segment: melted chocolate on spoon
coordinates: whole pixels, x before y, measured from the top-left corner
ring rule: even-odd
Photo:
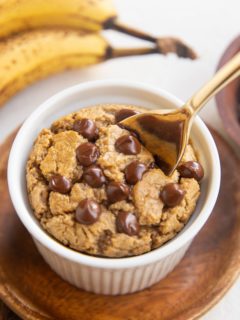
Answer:
[[[186,118],[186,114],[183,112],[179,120],[179,113],[176,118],[175,113],[169,114],[161,114],[161,116],[157,114],[141,114],[136,117],[128,118],[119,124],[127,129],[135,132],[142,143],[153,155],[155,159],[156,163],[164,172],[164,173],[169,174],[174,163],[176,163],[180,151],[179,146],[181,145]],[[171,153],[163,152],[166,150],[171,150]],[[159,156],[164,154],[165,157]]]

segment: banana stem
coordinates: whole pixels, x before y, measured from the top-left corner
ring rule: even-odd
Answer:
[[[148,41],[154,43],[156,43],[157,38],[150,35],[142,31],[129,26],[124,24],[117,19],[115,19],[111,21],[111,23],[109,22],[108,28],[121,32],[125,34],[133,36],[140,39]]]
[[[129,56],[145,55],[148,54],[156,53],[158,52],[158,48],[154,47],[153,48],[149,47],[135,48],[116,48],[110,47],[108,48],[107,57],[108,59],[113,58]]]
[[[112,29],[135,37],[144,40],[148,41],[157,45],[158,49],[157,51],[162,54],[173,53],[174,53],[179,57],[188,58],[193,60],[197,58],[197,55],[195,51],[190,47],[182,41],[179,39],[171,37],[165,37],[159,38],[155,37],[137,29],[130,27],[129,26],[122,23],[117,19],[113,19],[108,21],[105,25],[106,30],[107,29]]]

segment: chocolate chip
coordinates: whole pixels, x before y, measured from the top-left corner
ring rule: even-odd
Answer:
[[[115,115],[115,118],[116,122],[119,122],[127,118],[140,113],[140,112],[130,109],[122,109],[118,111],[117,111]]]
[[[139,180],[141,180],[143,174],[147,169],[146,165],[137,161],[132,161],[125,169],[125,178],[127,182],[128,183],[132,185],[136,184]]]
[[[59,174],[54,174],[50,179],[49,184],[49,188],[53,191],[58,192],[64,194],[69,192],[71,188],[71,184],[70,180],[69,180],[65,177]]]
[[[98,188],[102,186],[106,181],[106,179],[100,167],[95,165],[93,165],[89,167],[84,171],[83,178],[88,185],[94,188]]]
[[[120,233],[124,233],[129,235],[130,236],[138,235],[140,230],[140,227],[136,217],[134,214],[121,211],[117,214],[116,223],[117,231]]]
[[[141,145],[138,140],[134,137],[130,135],[124,135],[117,139],[115,143],[115,147],[117,151],[127,155],[134,155],[140,153],[141,149]]]
[[[155,162],[151,162],[149,166],[149,169],[153,169],[158,167],[157,166]]]
[[[95,163],[97,159],[99,156],[99,152],[98,148],[93,144],[88,142],[82,144],[76,149],[76,153],[79,164],[83,166],[89,166]]]
[[[76,210],[75,217],[77,222],[82,223],[80,224],[90,225],[96,222],[99,218],[101,211],[100,206],[96,201],[88,199],[83,199],[79,204]]]
[[[167,205],[169,207],[173,207],[178,205],[182,200],[184,196],[185,192],[185,191],[180,188],[179,184],[175,183],[170,183],[166,185],[165,185],[160,194],[160,198],[162,199],[163,203]]]
[[[94,121],[93,121],[89,119],[82,119],[80,120],[76,120],[73,125],[73,130],[77,131],[77,132],[90,141],[95,141],[98,137],[98,129]]]
[[[195,161],[189,161],[182,164],[178,167],[178,171],[179,171],[181,177],[188,178],[193,178],[199,181],[203,178],[204,174],[204,170],[200,163],[199,163]]]
[[[114,203],[118,201],[126,200],[128,197],[130,192],[129,188],[126,184],[118,182],[114,182],[114,181],[108,184],[106,188],[106,192],[109,204],[110,203]]]

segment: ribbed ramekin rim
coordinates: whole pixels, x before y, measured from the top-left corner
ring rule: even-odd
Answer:
[[[16,184],[16,178],[15,161],[19,156],[21,143],[24,143],[24,136],[28,130],[41,114],[58,102],[81,91],[92,89],[100,88],[118,87],[130,89],[144,90],[150,93],[158,95],[169,101],[179,107],[184,103],[182,101],[166,91],[162,89],[157,89],[149,85],[138,82],[111,79],[109,80],[91,81],[68,88],[56,94],[38,107],[26,120],[20,129],[13,143],[9,158],[8,167],[8,182],[10,195],[16,211],[20,219],[32,236],[45,247],[62,257],[80,264],[93,267],[108,269],[122,269],[136,267],[156,262],[173,253],[188,242],[192,240],[203,226],[211,213],[218,195],[220,184],[220,161],[215,143],[207,127],[199,117],[196,117],[195,123],[206,139],[205,140],[211,150],[210,156],[212,165],[211,167],[213,178],[210,182],[209,189],[210,191],[204,204],[205,210],[201,212],[191,226],[182,232],[178,237],[173,239],[161,247],[142,255],[132,257],[120,258],[106,258],[96,257],[77,252],[61,244],[48,235],[35,220],[32,213],[25,205],[21,193],[21,183]]]

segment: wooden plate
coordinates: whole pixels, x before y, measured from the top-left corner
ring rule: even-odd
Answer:
[[[136,320],[169,319],[179,320],[195,319],[204,313],[220,299],[234,282],[240,271],[240,180],[239,163],[232,151],[219,135],[212,131],[221,156],[222,172],[222,179],[220,195],[211,217],[206,225],[194,241],[186,255],[182,261],[169,276],[151,288],[135,294],[124,296],[113,297],[96,295],[79,290],[60,279],[45,263],[37,251],[30,237],[18,219],[11,204],[7,188],[6,175],[7,157],[14,135],[7,139],[0,149],[1,158],[0,171],[0,193],[1,197],[0,214],[0,298],[23,319],[91,320],[126,319]],[[5,319],[14,319],[12,315],[8,316],[5,311]]]
[[[216,101],[219,113],[225,128],[230,137],[240,146],[240,78],[237,78],[229,84],[216,95]],[[226,63],[235,55],[240,51],[240,36],[236,37],[225,51],[222,56],[218,65],[217,70],[219,69]]]

